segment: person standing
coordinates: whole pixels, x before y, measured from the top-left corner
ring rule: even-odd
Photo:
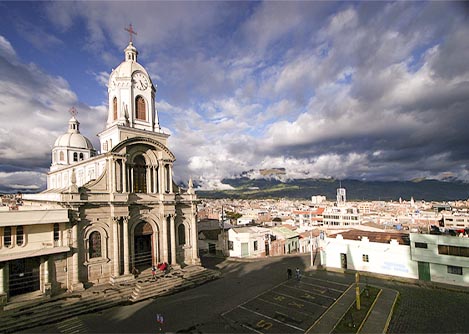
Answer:
[[[297,267],[295,271],[296,275],[296,278],[299,282],[301,274],[300,272],[300,269]]]
[[[287,279],[291,279],[292,275],[292,271],[289,267],[287,270]]]
[[[152,266],[152,277],[155,282],[156,280],[156,267],[154,266]]]

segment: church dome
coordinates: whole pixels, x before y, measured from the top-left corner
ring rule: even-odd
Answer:
[[[90,140],[84,136],[79,132],[79,123],[74,116],[69,120],[69,127],[68,132],[64,134],[59,136],[54,143],[54,147],[69,147],[90,150],[94,150],[94,149]]]
[[[57,138],[54,144],[54,147],[70,147],[83,149],[92,150],[94,149],[90,140],[84,136],[79,133],[67,133],[62,135]]]

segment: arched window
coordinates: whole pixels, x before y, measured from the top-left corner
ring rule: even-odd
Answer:
[[[4,229],[4,245],[8,247],[10,247],[12,243],[11,234],[11,227],[7,226]]]
[[[103,143],[103,150],[106,151],[108,150],[108,145],[107,141]]]
[[[89,258],[97,258],[102,256],[101,247],[101,236],[100,232],[96,231],[95,231],[90,234],[89,239]]]
[[[79,158],[80,161],[84,160],[84,156],[83,153],[80,153]]]
[[[137,96],[135,101],[136,113],[136,118],[139,120],[146,120],[146,110],[145,101],[143,97],[141,96]]]
[[[78,161],[78,154],[79,153],[75,152],[73,154],[73,160],[74,162]]]
[[[185,236],[185,228],[184,224],[180,224],[178,227],[177,234],[178,232],[178,244],[180,245],[184,245],[186,243]]]
[[[60,151],[59,155],[59,159],[60,161],[64,161],[64,152],[62,151]]]
[[[16,243],[19,247],[20,246],[24,244],[24,231],[23,226],[17,226],[16,229]]]
[[[118,98],[114,97],[113,102],[113,119],[116,120],[117,120],[118,116],[117,109],[117,99]]]
[[[134,192],[139,193],[145,193],[147,192],[146,183],[146,166],[144,157],[141,155],[139,155],[135,157],[134,162],[134,168],[133,166],[134,175],[133,179],[134,185]]]

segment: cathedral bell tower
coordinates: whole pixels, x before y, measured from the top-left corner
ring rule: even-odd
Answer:
[[[101,145],[101,152],[104,153],[110,150],[121,141],[125,139],[121,133],[123,128],[126,128],[126,133],[130,129],[152,132],[161,133],[155,102],[156,88],[145,68],[137,62],[138,52],[132,42],[132,37],[124,52],[124,61],[115,69],[110,74],[108,85],[108,96],[109,102],[107,122],[105,130],[99,134]],[[131,25],[129,31],[131,37],[133,32]]]

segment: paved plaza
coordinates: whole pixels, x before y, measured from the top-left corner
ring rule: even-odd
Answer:
[[[148,300],[130,305],[117,307],[90,314],[82,315],[51,325],[39,327],[26,331],[30,333],[148,333],[168,332],[180,333],[324,333],[329,331],[353,302],[354,292],[354,275],[316,270],[309,270],[309,256],[289,256],[262,260],[254,262],[236,262],[219,259],[205,259],[204,265],[213,268],[218,268],[222,274],[221,278],[197,287],[171,295]],[[442,287],[438,288],[362,276],[361,282],[382,288],[387,297],[382,299],[392,304],[394,296],[388,292],[398,291],[399,295],[388,329],[388,333],[468,333],[469,319],[465,314],[469,306],[469,294],[465,291],[457,291]],[[295,278],[287,279],[286,268],[301,268],[303,275],[299,283]],[[157,315],[164,316],[164,323],[161,327],[157,322]],[[364,326],[361,333],[372,333],[376,332]],[[375,314],[376,319],[382,318],[387,319],[387,314]]]
[[[240,324],[247,330],[266,333],[303,333],[315,323],[319,318],[350,286],[346,284],[334,282],[307,276],[304,276],[299,280],[292,278],[239,305],[232,310],[221,315],[230,321]]]

